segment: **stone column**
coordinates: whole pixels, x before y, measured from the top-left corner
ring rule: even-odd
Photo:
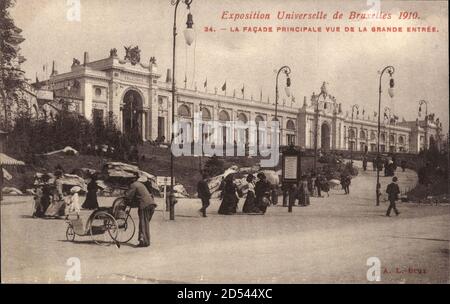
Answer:
[[[82,112],[86,119],[91,120],[92,120],[92,99],[93,91],[92,84],[84,80],[84,82],[82,85],[84,93],[84,99],[82,105]]]
[[[115,81],[111,81],[109,84],[109,102],[108,111],[112,112],[113,115],[117,124],[117,128],[122,131],[122,117],[120,107],[121,101],[121,97],[120,86],[119,84],[114,82]]]

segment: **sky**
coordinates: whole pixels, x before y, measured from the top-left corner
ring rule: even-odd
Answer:
[[[222,85],[226,80],[228,96],[235,90],[238,97],[244,84],[246,98],[259,99],[261,89],[264,102],[274,101],[276,71],[285,64],[291,68],[292,93],[295,97],[297,107],[302,105],[304,96],[309,100],[313,92],[319,93],[322,82],[327,82],[328,92],[343,104],[343,112],[350,111],[352,105],[357,104],[368,113],[373,113],[378,107],[379,71],[389,64],[395,67],[395,96],[391,99],[387,94],[389,75],[383,76],[382,110],[387,105],[400,117],[410,120],[417,119],[419,99],[429,101],[429,113],[435,112],[443,123],[444,130],[448,130],[449,95],[448,28],[448,1],[383,1],[369,0],[332,1],[220,0],[193,0],[191,7],[196,35],[194,43],[188,47],[183,38],[187,12],[186,5],[180,4],[178,9],[177,64],[177,81],[181,87],[186,74],[189,87],[203,88],[204,80],[208,78],[208,89],[211,93],[217,87],[220,95]],[[73,58],[83,59],[83,52],[88,50],[91,61],[108,57],[110,48],[117,48],[120,57],[124,56],[124,46],[138,45],[141,50],[141,62],[147,63],[152,56],[156,57],[159,70],[165,80],[166,70],[172,66],[172,29],[174,8],[168,0],[80,0],[80,20],[68,20],[67,15],[75,0],[17,0],[12,15],[26,38],[21,51],[27,60],[23,66],[29,79],[45,78],[42,67],[56,61],[59,73],[69,71]],[[231,32],[229,27],[241,29],[245,26],[266,26],[276,30],[277,26],[321,27],[322,32],[282,33],[278,32],[266,33]],[[372,27],[400,27],[404,30],[410,26],[435,26],[439,32],[425,33],[376,33],[370,31]],[[325,12],[328,18],[324,20],[277,20],[278,11],[302,13]],[[270,13],[271,20],[230,20],[221,18],[225,10],[231,13]],[[347,20],[351,11],[360,13],[383,12],[392,14],[390,20]],[[417,13],[417,19],[399,20],[400,11]],[[343,20],[333,20],[331,16],[337,11],[343,12]],[[340,27],[341,32],[325,32],[325,26]],[[345,27],[354,27],[355,33],[344,32]],[[205,32],[204,27],[212,27],[216,32]],[[281,76],[279,84],[283,88],[285,80]],[[280,95],[280,101],[286,97],[283,91]],[[369,32],[359,32],[365,26]]]

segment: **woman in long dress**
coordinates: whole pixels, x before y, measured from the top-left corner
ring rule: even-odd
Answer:
[[[255,186],[255,190],[256,204],[261,213],[265,214],[267,208],[270,204],[270,200],[269,199],[270,195],[271,187],[270,183],[267,180],[267,178],[264,173],[260,172],[257,176],[259,180],[256,182]]]
[[[42,216],[44,216],[48,208],[51,203],[52,190],[50,184],[48,184],[48,180],[47,178],[41,188],[42,190],[41,203],[40,203],[42,210]]]
[[[251,174],[249,174],[246,179],[246,180],[248,184],[248,190],[245,202],[244,201],[243,210],[242,208],[243,213],[259,213],[260,211],[256,204],[255,186],[254,181],[255,177]]]
[[[66,205],[64,200],[63,185],[62,179],[63,175],[62,171],[60,170],[56,170],[54,174],[55,175],[55,179],[53,185],[53,199],[47,209],[45,213],[45,216],[50,217],[59,217],[64,216],[65,212],[65,207]]]
[[[87,192],[85,201],[82,206],[83,209],[87,209],[91,210],[96,209],[99,207],[97,197],[98,186],[96,182],[97,181],[97,177],[94,173],[94,175],[92,175],[91,180],[87,186]]]
[[[310,196],[308,184],[308,179],[306,176],[302,176],[302,177],[299,189],[299,204],[302,206],[306,206],[310,204]]]
[[[41,186],[36,189],[36,209],[34,215],[34,216],[39,217],[44,217],[45,213],[51,202],[52,189],[48,183],[48,182],[50,178],[47,174],[44,174],[41,179],[42,179],[42,182]]]
[[[232,174],[230,174],[226,176],[224,186],[222,191],[223,195],[222,202],[217,213],[225,215],[230,215],[236,212],[236,208],[238,200],[239,200],[236,193],[237,191],[237,187],[234,182],[234,174],[230,173]]]

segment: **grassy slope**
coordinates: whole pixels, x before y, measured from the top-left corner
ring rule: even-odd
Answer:
[[[12,186],[24,191],[28,188],[31,188],[33,183],[33,177],[36,172],[42,172],[44,168],[49,172],[53,172],[57,165],[61,165],[64,169],[66,173],[71,173],[74,169],[87,168],[100,170],[105,163],[113,160],[107,158],[91,155],[85,155],[73,156],[61,154],[56,154],[40,159],[39,165],[33,166],[26,166],[25,168],[7,169],[13,176],[13,180],[5,182],[5,186]],[[145,144],[139,147],[139,154],[140,158],[138,164],[141,169],[157,176],[170,176],[170,154],[167,148],[156,147],[149,144]],[[201,177],[199,169],[200,167],[200,157],[187,156],[175,157],[174,168],[174,175],[177,183],[183,184],[189,194],[194,194],[196,191],[196,184]],[[225,168],[235,165],[242,167],[249,167],[258,165],[260,161],[260,157],[223,157],[224,164]],[[313,157],[302,157],[302,170],[310,170],[313,165]],[[207,161],[208,157],[202,157],[203,164]],[[278,165],[277,170],[281,168],[281,159]],[[319,162],[318,167],[323,166]]]

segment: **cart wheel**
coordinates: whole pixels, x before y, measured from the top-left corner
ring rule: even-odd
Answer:
[[[126,243],[130,241],[133,237],[136,229],[134,220],[133,219],[128,213],[124,218],[118,218],[116,219],[118,226],[119,230],[119,234],[117,240],[121,243]]]
[[[74,230],[72,225],[69,225],[67,228],[66,233],[66,237],[67,241],[74,241],[75,237],[75,235]]]
[[[93,216],[89,230],[92,239],[96,244],[103,245],[110,245],[117,242],[117,239],[119,234],[118,225],[114,217],[106,212],[102,211],[97,213]]]

